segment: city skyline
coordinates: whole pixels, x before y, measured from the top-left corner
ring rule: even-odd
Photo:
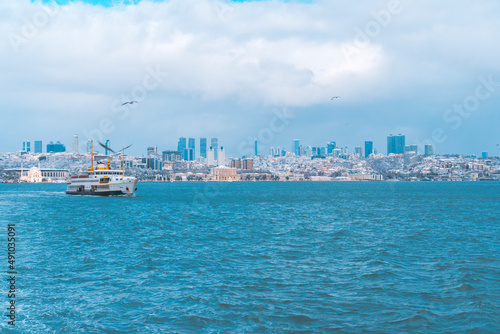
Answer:
[[[418,155],[443,155],[443,154],[490,157],[500,156],[492,152],[481,150],[472,154],[465,154],[460,152],[448,153],[444,153],[436,152],[433,144],[427,143],[420,145],[413,143],[406,142],[406,136],[401,134],[396,135],[390,134],[386,137],[386,151],[381,151],[374,145],[373,141],[365,140],[363,145],[358,145],[351,147],[342,144],[338,145],[336,141],[330,141],[321,145],[301,144],[300,139],[292,139],[290,147],[269,144],[269,150],[258,152],[259,143],[255,140],[253,154],[243,155],[226,155],[227,150],[224,147],[219,145],[219,138],[210,138],[211,145],[207,147],[207,137],[197,138],[193,138],[179,137],[177,143],[177,148],[160,146],[147,146],[146,153],[132,154],[128,153],[127,155],[148,157],[153,153],[161,157],[163,152],[168,152],[173,155],[176,151],[182,160],[191,161],[201,160],[200,158],[207,159],[207,153],[212,147],[214,155],[212,159],[217,160],[217,156],[219,149],[224,148],[224,155],[233,158],[240,158],[256,156],[279,155],[283,156],[287,153],[292,153],[299,156],[305,156],[308,150],[312,151],[312,156],[324,157],[330,155],[337,156],[354,152],[362,157],[368,158],[370,154],[380,154],[388,156],[390,154],[404,154],[410,152],[414,152]],[[78,135],[74,133],[72,147],[70,151],[66,151],[65,144],[58,141],[54,144],[52,140],[46,146],[46,150],[42,149],[43,141],[36,140],[32,142],[35,144],[31,146],[31,140],[24,140],[22,143],[22,149],[13,152],[42,153],[55,153],[59,152],[78,153],[86,153],[90,152],[90,141],[79,144],[86,149],[81,149],[80,152],[75,152],[75,147],[78,147]],[[94,146],[94,153],[100,153],[98,147]],[[108,138],[106,141],[106,147],[111,146]],[[108,155],[109,152],[105,149],[103,154]],[[34,146],[34,150],[29,148]]]
[[[2,78],[0,82],[4,111],[0,151],[16,151],[23,140],[50,142],[56,135],[67,147],[71,147],[71,135],[79,133],[79,152],[88,138],[128,145],[132,134],[135,139],[130,153],[139,154],[141,148],[161,144],[174,148],[179,137],[187,135],[191,138],[222,138],[229,156],[242,156],[246,151],[255,152],[254,141],[259,140],[258,152],[268,152],[271,146],[288,147],[291,139],[296,138],[315,146],[336,140],[353,149],[368,140],[382,153],[387,134],[405,133],[408,140],[422,147],[428,142],[441,154],[478,154],[484,150],[499,156],[497,128],[500,120],[496,107],[500,101],[500,71],[496,42],[500,36],[496,17],[500,4],[482,0],[472,6],[447,0],[439,3],[396,1],[392,7],[385,1],[360,1],[355,4],[336,1],[263,1],[227,2],[206,0],[193,3],[178,1],[142,1],[129,5],[95,0],[62,4],[30,2],[1,3],[0,9],[10,15],[0,18],[6,37],[0,43]],[[283,22],[272,18],[287,16]],[[134,99],[139,103],[121,105]],[[125,31],[114,31],[120,25]],[[143,26],[155,26],[145,31]],[[88,34],[89,29],[100,34]]]

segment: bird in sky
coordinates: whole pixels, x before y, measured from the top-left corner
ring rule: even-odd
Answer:
[[[136,101],[127,101],[129,102],[125,102],[121,104],[122,106],[128,104],[139,103]]]
[[[101,146],[106,149],[112,152],[112,153],[116,153],[115,151],[108,147],[104,144],[99,141],[98,142],[100,145]]]
[[[334,96],[330,99],[333,100],[341,97],[339,96]]]

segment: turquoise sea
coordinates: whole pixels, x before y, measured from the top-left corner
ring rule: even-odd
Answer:
[[[0,184],[0,266],[3,278],[0,288],[3,311],[0,326],[1,333],[500,333],[500,182],[384,182],[374,183],[250,182],[246,183],[139,183],[136,198],[66,196],[64,184]],[[8,295],[7,224],[16,224],[15,283],[16,327],[8,324]]]

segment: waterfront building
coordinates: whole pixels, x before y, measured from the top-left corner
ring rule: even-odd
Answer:
[[[235,168],[231,168],[223,166],[219,166],[219,167],[212,168],[211,172],[214,180],[217,181],[232,181],[236,180],[237,176],[237,169]]]
[[[369,155],[374,153],[373,146],[373,142],[371,141],[365,141],[365,158],[369,158],[367,157],[371,156]]]
[[[200,157],[205,158],[207,158],[207,138],[200,138]]]
[[[65,169],[42,168],[36,167],[32,167],[28,169],[24,169],[21,164],[21,168],[13,169],[9,169],[5,170],[6,173],[17,176],[20,182],[39,183],[43,182],[52,183],[62,183],[66,182],[69,177],[69,171]]]
[[[231,162],[231,167],[234,168],[238,169],[242,169],[242,161],[239,159],[233,159]]]
[[[403,154],[405,153],[404,148],[405,150],[405,136],[400,134],[398,135],[392,135],[392,134],[387,137],[387,155],[391,154]]]
[[[42,153],[42,141],[35,141],[34,143],[35,153]]]
[[[242,169],[247,170],[253,170],[254,168],[254,163],[253,159],[247,158],[245,159],[243,159],[242,165]]]

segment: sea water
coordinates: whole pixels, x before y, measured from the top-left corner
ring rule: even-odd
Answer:
[[[8,323],[8,281],[3,279],[0,284],[2,312],[0,327],[2,333],[293,333],[500,333],[500,183],[494,182],[317,182],[179,183],[140,183],[135,197],[98,197],[65,195],[65,184],[0,184],[0,271],[8,279],[7,225],[15,223],[16,315],[15,327]]]

